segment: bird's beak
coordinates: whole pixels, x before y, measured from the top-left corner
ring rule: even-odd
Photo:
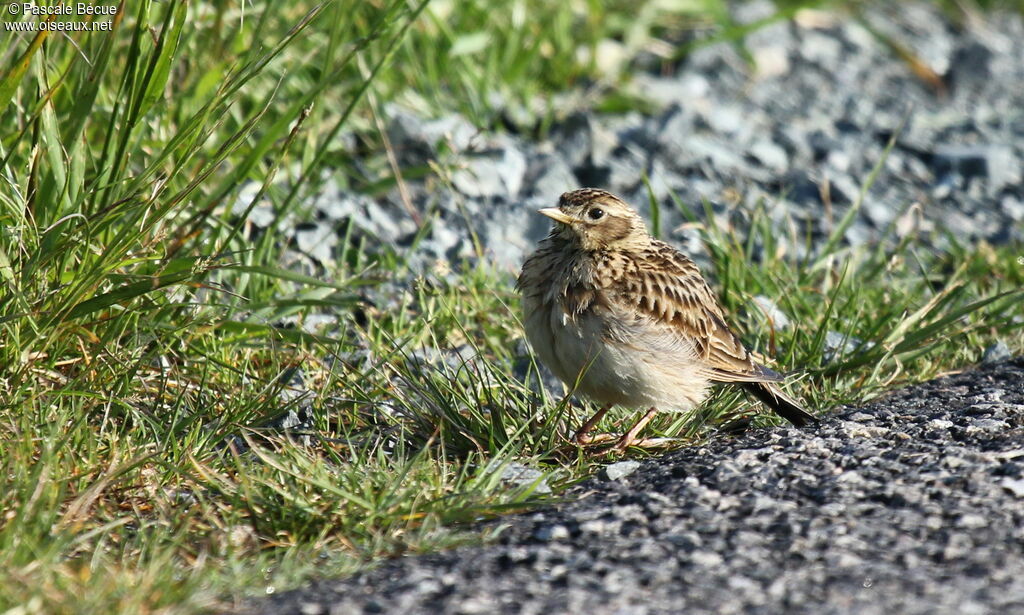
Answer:
[[[564,224],[569,224],[573,222],[574,219],[564,213],[559,209],[555,207],[550,208],[546,208],[538,210],[539,213]]]

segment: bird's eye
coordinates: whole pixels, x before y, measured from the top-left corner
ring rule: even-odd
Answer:
[[[603,217],[605,212],[601,209],[596,207],[590,209],[587,213],[588,217],[592,220],[597,220]]]

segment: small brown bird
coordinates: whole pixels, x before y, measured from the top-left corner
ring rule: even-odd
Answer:
[[[618,441],[613,450],[625,451],[657,411],[686,412],[704,401],[711,382],[737,383],[797,427],[818,421],[795,400],[776,386],[784,377],[754,361],[737,336],[728,329],[721,307],[693,261],[665,243],[650,237],[639,214],[622,200],[604,190],[586,188],[562,194],[557,207],[538,210],[556,222],[549,234],[524,264],[516,285],[523,298],[525,330],[536,355],[565,383],[603,406],[574,435],[581,446],[614,438],[610,436],[594,437],[587,434],[613,404],[648,410]]]

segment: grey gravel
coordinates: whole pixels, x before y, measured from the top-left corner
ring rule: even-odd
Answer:
[[[609,464],[602,469],[601,473],[604,478],[614,481],[622,479],[632,474],[641,466],[640,462],[632,460],[627,460]]]
[[[322,263],[327,263],[333,260],[333,249],[339,240],[331,225],[315,222],[300,223],[296,228],[294,236],[298,249]]]
[[[1021,183],[1021,164],[1010,147],[1003,145],[981,144],[970,144],[968,145],[944,145],[937,147],[934,153],[934,165],[938,175],[951,174],[955,179],[970,180],[977,178],[987,178],[986,189],[989,195],[997,194],[1004,186]]]
[[[754,296],[752,301],[755,305],[754,309],[758,311],[760,316],[766,318],[771,326],[778,330],[784,330],[791,326],[791,321],[787,315],[773,300],[766,296],[762,295]]]
[[[528,164],[529,170],[526,179],[530,195],[540,197],[540,202],[548,204],[555,202],[562,193],[566,191],[565,186],[575,185],[578,181],[569,165],[562,156],[552,153],[540,152],[531,157]]]
[[[1019,358],[898,391],[861,408],[840,408],[814,429],[777,428],[754,431],[735,438],[720,436],[706,445],[687,448],[641,463],[634,473],[616,480],[594,479],[574,487],[564,504],[483,526],[506,528],[492,544],[392,560],[349,579],[317,581],[304,588],[252,602],[240,612],[252,614],[299,613],[303,605],[320,604],[323,613],[562,613],[629,614],[688,613],[939,614],[1024,612],[1024,359]]]
[[[267,228],[275,221],[275,212],[271,203],[266,199],[253,203],[260,189],[260,185],[254,182],[248,182],[240,188],[236,199],[232,207],[232,213],[236,215],[243,215],[248,208],[252,207],[247,219],[250,223],[260,228]]]
[[[503,468],[500,478],[503,482],[513,486],[532,489],[535,494],[549,494],[553,491],[546,481],[544,472],[538,469],[529,467],[518,463],[510,463]]]
[[[877,241],[897,221],[901,236],[913,234],[942,248],[948,231],[963,241],[982,239],[995,243],[1024,239],[1024,64],[1024,21],[1018,12],[992,13],[954,25],[935,3],[873,3],[864,13],[864,23],[911,49],[940,79],[937,87],[915,76],[907,63],[857,21],[825,13],[809,13],[759,29],[744,39],[753,65],[730,43],[701,47],[674,66],[637,56],[621,89],[654,105],[653,113],[600,114],[584,108],[561,109],[543,140],[535,138],[537,124],[503,132],[480,130],[456,114],[430,120],[394,104],[386,106],[387,131],[401,166],[422,168],[431,164],[443,169],[451,184],[430,179],[405,179],[411,214],[398,189],[374,198],[327,186],[311,201],[312,215],[336,222],[349,220],[367,237],[369,250],[407,247],[417,231],[416,217],[432,221],[416,252],[401,251],[415,272],[427,270],[439,259],[455,265],[478,258],[469,239],[471,229],[485,242],[483,257],[507,272],[516,270],[535,233],[537,205],[550,205],[563,190],[589,185],[618,192],[649,215],[644,174],[659,201],[664,235],[706,265],[705,249],[689,235],[671,193],[702,217],[706,201],[717,219],[743,229],[746,211],[763,202],[781,230],[789,217],[819,245],[858,196],[876,166],[881,167],[844,239],[851,244]],[[260,202],[247,219],[256,229],[283,228],[282,238],[290,237],[298,219],[277,220],[270,202]],[[757,19],[778,10],[769,0],[753,0],[733,6],[737,21]],[[383,152],[368,152],[356,163],[367,169],[388,169]],[[231,210],[241,216],[259,188],[244,186]],[[341,243],[321,245],[314,258],[322,264],[330,251],[337,259]],[[329,227],[340,236],[348,231],[346,223]],[[522,116],[522,110],[509,104],[509,115]],[[578,105],[589,97],[566,95]],[[912,207],[914,216],[900,218]]]
[[[1007,360],[1013,356],[1008,346],[1003,341],[999,341],[985,349],[982,358],[982,363],[987,364],[996,363]]]
[[[465,156],[459,168],[452,176],[452,183],[462,193],[471,197],[499,197],[514,198],[518,196],[526,169],[526,158],[511,140],[506,138],[488,150],[470,153]]]
[[[860,348],[866,342],[854,336],[829,330],[826,334],[823,349],[823,356],[827,362],[831,362],[844,356],[854,352]],[[869,343],[869,347],[874,344]]]
[[[450,115],[435,119],[425,119],[396,105],[388,104],[385,112],[390,118],[388,134],[393,147],[402,154],[405,162],[418,163],[423,156],[435,154],[444,149],[452,149],[456,151],[463,151],[471,147],[479,132],[475,127],[464,118],[457,115]]]

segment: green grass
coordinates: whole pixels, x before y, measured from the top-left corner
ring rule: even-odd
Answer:
[[[384,189],[396,181],[391,168],[357,167],[343,132],[354,131],[373,149],[382,104],[395,100],[432,114],[459,111],[484,128],[499,125],[507,107],[521,105],[539,128],[561,111],[549,101],[565,88],[592,87],[613,93],[618,71],[590,60],[600,40],[620,39],[627,57],[673,31],[715,25],[728,39],[731,26],[720,4],[449,0],[263,4],[128,2],[112,33],[5,37],[0,49],[0,478],[0,610],[11,613],[196,612],[228,606],[248,594],[284,589],[312,575],[347,573],[394,554],[432,550],[479,539],[466,523],[543,503],[533,485],[510,487],[499,479],[511,462],[542,468],[555,491],[590,474],[598,462],[563,443],[586,409],[566,405],[559,390],[537,395],[516,375],[528,361],[509,274],[471,265],[456,277],[426,276],[390,306],[365,306],[359,296],[386,278],[408,276],[401,254],[370,255],[353,239],[335,269],[311,277],[281,269],[279,234],[252,235],[229,209],[242,184],[254,182],[282,220],[300,215],[326,176],[344,187]],[[749,234],[711,224],[697,203],[679,203],[707,238],[721,296],[748,343],[802,374],[796,388],[816,409],[867,399],[886,388],[968,366],[997,338],[1022,351],[1020,295],[1000,295],[1024,285],[1023,247],[957,246],[937,255],[894,231],[878,245],[851,251],[836,241],[802,259],[791,248],[807,241],[798,234],[777,239],[763,210],[748,213]],[[652,432],[699,439],[716,423],[751,408],[743,398],[724,390],[696,417],[658,417]],[[309,402],[317,419],[311,433],[284,434],[258,426]],[[774,331],[749,301],[757,293],[777,298],[796,326]],[[276,324],[326,310],[339,314],[337,329],[314,334]],[[821,358],[829,330],[870,342],[826,362]],[[312,398],[295,398],[286,389],[297,367]],[[422,360],[424,347],[440,347],[450,360]],[[455,360],[449,349],[472,347],[473,358]]]

